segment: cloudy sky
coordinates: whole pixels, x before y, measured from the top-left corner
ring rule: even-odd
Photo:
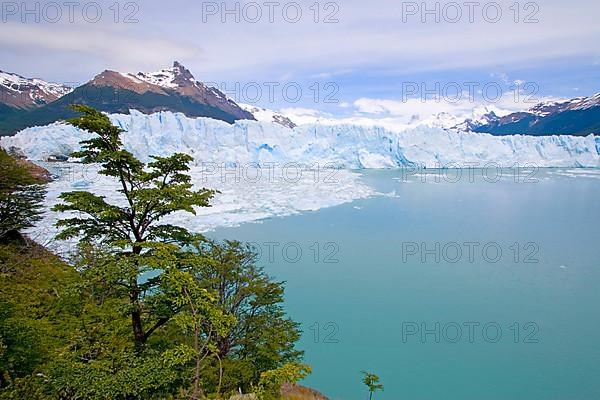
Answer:
[[[536,101],[589,95],[600,91],[600,2],[596,0],[565,0],[475,2],[407,2],[383,0],[303,1],[171,1],[117,2],[111,0],[92,2],[3,2],[0,36],[0,69],[63,83],[83,83],[104,69],[132,72],[158,70],[179,59],[199,79],[217,86],[237,101],[309,114],[318,112],[335,117],[419,118],[428,113],[446,112],[461,113],[483,104],[503,110],[523,108]]]

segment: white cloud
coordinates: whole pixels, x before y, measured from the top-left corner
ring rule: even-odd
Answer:
[[[349,74],[353,72],[353,70],[351,69],[340,69],[342,70],[338,70],[327,72],[323,72],[315,74],[309,76],[310,79],[330,79],[335,77]]]
[[[434,22],[421,23],[419,18],[412,18],[405,24],[402,20],[402,2],[349,0],[339,3],[338,24],[315,23],[310,7],[314,2],[299,2],[303,7],[303,18],[298,24],[283,21],[280,8],[275,23],[270,23],[264,18],[258,23],[234,22],[232,17],[224,24],[218,15],[202,23],[202,2],[195,3],[181,0],[174,0],[168,4],[148,2],[140,4],[139,23],[129,26],[118,24],[3,24],[0,36],[2,45],[11,48],[44,48],[65,53],[102,55],[103,60],[122,61],[135,70],[151,65],[155,68],[175,58],[182,59],[195,69],[219,79],[263,79],[259,74],[274,77],[307,71],[315,78],[326,79],[363,67],[374,66],[400,72],[433,71],[455,68],[521,66],[554,58],[581,56],[600,57],[600,26],[597,22],[600,6],[598,0],[575,0],[570,2],[547,0],[539,4],[538,24],[514,23],[511,8],[515,0],[497,0],[505,14],[499,23],[488,23],[479,16],[473,24],[463,18],[460,23]]]
[[[348,1],[340,4],[339,24],[325,25],[306,22],[297,24],[276,23],[266,29],[248,24],[214,24],[203,27],[213,40],[199,43],[210,57],[202,67],[207,71],[217,70],[228,73],[242,70],[265,70],[265,66],[293,65],[296,70],[326,71],[309,76],[325,78],[332,75],[332,71],[370,66],[385,67],[397,72],[434,71],[454,68],[516,66],[525,66],[551,59],[600,54],[600,26],[595,19],[600,12],[600,1],[578,0],[570,3],[550,1],[540,4],[539,23],[534,24],[514,23],[509,7],[515,2],[511,0],[500,0],[505,16],[501,23],[494,24],[481,21],[474,23],[402,23],[398,3],[378,0],[373,2]],[[235,54],[224,67],[221,61],[226,54]],[[234,38],[243,38],[243,48],[240,48],[240,41]]]
[[[390,82],[403,74],[420,73],[436,74],[441,71],[474,69],[480,74],[490,70],[503,71],[536,67],[543,69],[547,60],[562,60],[567,63],[579,56],[589,60],[600,60],[600,25],[596,22],[600,11],[600,2],[596,0],[547,0],[539,3],[538,24],[514,23],[511,8],[515,0],[497,0],[504,12],[503,20],[496,24],[485,22],[479,16],[475,23],[420,22],[418,18],[402,22],[402,2],[383,0],[347,0],[339,3],[338,24],[314,23],[311,8],[315,1],[300,1],[304,11],[302,21],[295,24],[282,21],[280,7],[274,24],[264,20],[256,23],[230,21],[223,23],[218,15],[206,22],[202,21],[202,2],[173,0],[168,4],[157,2],[140,3],[139,23],[129,26],[121,24],[3,24],[0,34],[0,54],[3,58],[4,68],[20,72],[34,71],[36,75],[55,80],[85,69],[87,76],[108,67],[126,71],[153,70],[171,63],[175,59],[182,61],[202,80],[218,82],[279,81],[310,79],[342,79],[348,73],[364,74],[366,79],[362,87],[369,87],[383,81]],[[351,97],[377,96],[369,93],[351,93]],[[518,83],[521,77],[505,77],[507,82]],[[99,0],[107,9],[114,1]],[[321,19],[328,13],[321,10]],[[47,62],[37,63],[43,57]],[[522,10],[521,18],[528,14]]]
[[[483,99],[475,100],[465,95],[460,101],[428,100],[413,98],[402,100],[361,97],[348,104],[351,113],[342,117],[336,117],[318,110],[303,108],[285,108],[280,111],[298,124],[310,124],[314,123],[327,124],[348,124],[368,126],[380,126],[392,130],[398,130],[414,124],[444,124],[444,126],[451,126],[463,122],[466,118],[476,119],[492,111],[500,116],[506,115],[516,111],[525,110],[540,102],[566,100],[561,98],[551,97],[529,97],[528,93],[508,91],[495,101],[491,103]]]
[[[112,66],[134,71],[146,67],[154,68],[158,65],[168,65],[176,58],[188,58],[197,56],[198,49],[186,46],[170,40],[156,38],[136,37],[123,32],[116,26],[110,30],[105,26],[90,24],[61,25],[48,29],[42,25],[36,25],[12,23],[5,23],[0,31],[0,44],[4,48],[19,49],[22,53],[25,49],[32,60],[39,53],[49,52],[58,55],[65,53],[70,53],[74,63],[80,61],[82,57],[90,56],[101,60],[105,67]]]

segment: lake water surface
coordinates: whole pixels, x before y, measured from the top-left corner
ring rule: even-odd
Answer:
[[[334,399],[368,399],[368,394],[360,381],[362,369],[380,375],[386,391],[376,394],[374,399],[600,399],[600,170],[538,170],[531,179],[505,170],[498,181],[464,170],[461,178],[432,171],[408,177],[401,171],[366,171],[361,179],[382,194],[315,212],[216,230],[209,236],[255,242],[261,253],[260,264],[277,279],[286,281],[286,308],[290,316],[301,323],[304,332],[299,347],[306,351],[305,361],[313,367],[313,374],[304,382]]]

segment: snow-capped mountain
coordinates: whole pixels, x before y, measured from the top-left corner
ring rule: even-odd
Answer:
[[[109,87],[118,90],[130,91],[142,96],[147,93],[166,97],[161,100],[147,102],[141,99],[138,107],[129,107],[142,111],[154,112],[159,111],[180,111],[189,116],[207,116],[231,122],[238,119],[254,119],[253,115],[240,107],[232,100],[216,88],[210,87],[195,79],[191,72],[176,60],[172,67],[155,72],[122,73],[108,70],[104,71],[87,84],[102,88]],[[179,110],[168,97],[181,98],[183,104],[189,103],[189,107],[183,106],[184,110]],[[199,106],[203,106],[217,109],[212,111]],[[194,109],[194,103],[198,106]]]
[[[339,118],[316,110],[286,109],[279,112],[252,105],[238,105],[219,90],[208,86],[194,78],[190,71],[177,61],[171,67],[154,72],[127,73],[105,70],[83,85],[74,89],[36,79],[30,79],[14,74],[0,71],[0,136],[14,134],[20,130],[32,126],[41,126],[74,116],[68,106],[75,103],[86,104],[110,114],[126,114],[133,110],[148,114],[164,111],[179,112],[189,117],[207,117],[231,123],[245,119],[272,122],[291,129],[299,125],[314,124],[336,126],[343,124],[367,127],[382,127],[391,131],[400,131],[420,126],[501,135],[522,134],[538,136],[561,134],[581,136],[600,132],[600,94],[563,101],[543,102],[525,111],[508,113],[493,106],[479,106],[472,110],[462,110],[459,116],[444,112],[426,117],[416,115],[410,119],[391,116],[375,119],[359,114]]]
[[[112,113],[127,113],[131,110],[137,110],[147,114],[163,111],[180,112],[190,117],[208,117],[232,123],[237,120],[244,119],[255,120],[254,116],[243,109],[217,89],[209,87],[194,78],[190,71],[176,61],[172,67],[151,73],[125,73],[108,70],[104,71],[85,84],[71,91],[60,91],[54,88],[56,95],[51,101],[36,109],[15,113],[5,113],[0,108],[0,115],[4,117],[0,121],[0,135],[10,135],[26,127],[43,125],[75,116],[68,106],[72,104],[87,104],[101,111]]]
[[[352,125],[366,127],[378,127],[393,131],[401,131],[419,126],[468,131],[472,131],[472,128],[477,127],[490,120],[497,115],[507,115],[506,111],[493,106],[477,106],[473,109],[459,114],[454,114],[447,112],[441,112],[424,117],[423,115],[414,115],[410,118],[403,116],[396,116],[372,117],[368,115],[355,115],[343,117],[335,117],[330,114],[311,109],[293,108],[284,109],[276,114],[291,120],[298,125],[316,124],[323,125]],[[259,121],[271,122],[274,118],[271,117],[272,110],[259,110],[253,112]],[[248,110],[252,111],[252,107],[248,106]]]
[[[479,107],[475,108],[471,117],[467,118],[456,124],[450,127],[452,128],[468,132],[473,131],[481,126],[486,125],[492,123],[496,121],[501,117],[497,114],[498,110],[494,107],[484,106]]]
[[[565,101],[552,101],[539,103],[525,111],[517,112],[500,117],[489,113],[485,120],[475,121],[464,121],[472,131],[483,132],[499,135],[521,134],[536,135],[566,134],[584,136],[593,133],[600,133],[600,93],[589,97],[580,97]]]
[[[240,107],[249,112],[254,116],[257,121],[268,122],[273,122],[283,126],[292,129],[298,125],[292,121],[289,117],[279,112],[272,110],[248,104],[240,104]]]
[[[72,91],[72,88],[59,84],[47,82],[43,80],[35,78],[26,78],[14,73],[5,72],[0,70],[0,104],[13,108],[22,109],[26,109],[39,107],[49,103],[59,98]]]
[[[438,167],[468,165],[472,167],[493,165],[507,167],[534,165],[541,167],[600,167],[600,137],[590,135],[586,137],[556,136],[533,137],[520,135],[497,137],[488,134],[463,132],[422,125],[395,132],[381,128],[350,125],[303,125],[291,129],[275,123],[243,120],[230,124],[208,118],[190,118],[178,113],[164,112],[148,115],[133,111],[129,114],[117,114],[109,116],[113,123],[124,129],[123,140],[124,146],[145,161],[152,155],[169,155],[176,152],[186,153],[195,158],[197,164],[207,163],[249,165],[264,165],[292,163],[354,169],[369,168],[391,168],[420,165],[434,168]],[[1,138],[0,144],[5,148],[19,151],[32,160],[42,160],[58,156],[66,157],[79,148],[79,141],[89,138],[90,134],[69,126],[57,123],[50,126],[29,128],[12,137]]]
[[[188,116],[195,117],[210,117],[230,122],[240,119],[254,119],[253,115],[243,109],[217,89],[207,86],[195,79],[189,70],[176,61],[172,67],[155,72],[124,73],[108,70],[103,71],[84,86],[85,90],[89,87],[96,88],[95,93],[100,92],[103,102],[102,111],[127,113],[131,108],[146,113],[162,111],[182,112]],[[85,104],[90,102],[94,103],[94,99],[82,97],[85,91],[81,91],[79,99]]]
[[[536,105],[529,109],[528,112],[543,117],[560,112],[571,110],[586,110],[595,107],[600,106],[600,93],[599,93],[589,97],[580,97],[571,99],[567,101],[557,101],[543,102]]]

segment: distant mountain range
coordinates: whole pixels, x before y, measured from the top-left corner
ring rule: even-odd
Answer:
[[[600,94],[588,97],[582,97],[560,102],[544,102],[536,105],[526,111],[514,113],[500,117],[493,112],[486,114],[479,120],[467,120],[459,127],[476,132],[487,133],[499,136],[505,135],[522,134],[541,136],[564,134],[578,136],[585,136],[592,133],[600,134]]]
[[[134,109],[146,114],[162,111],[180,112],[189,117],[208,117],[230,123],[244,119],[272,122],[292,129],[297,125],[286,115],[252,105],[237,104],[216,88],[210,87],[195,79],[189,70],[175,61],[172,67],[151,73],[127,73],[105,70],[84,85],[74,88],[37,79],[29,79],[16,74],[0,71],[0,136],[11,135],[29,126],[41,126],[74,116],[73,112],[67,107],[71,104],[86,104],[108,113],[120,113],[127,114]],[[575,98],[569,101],[540,103],[525,111],[499,116],[488,108],[484,107],[474,110],[472,118],[466,120],[444,113],[435,117],[436,123],[462,131],[489,133],[497,136],[519,134],[539,136],[562,134],[585,136],[591,133],[600,133],[600,93],[593,96]]]
[[[232,123],[237,120],[244,119],[255,120],[253,114],[243,109],[217,89],[205,85],[195,79],[188,69],[176,61],[172,67],[157,72],[132,74],[106,70],[101,73],[85,84],[74,89],[36,79],[27,79],[15,74],[1,72],[0,77],[0,135],[11,135],[24,128],[37,125],[44,125],[71,117],[75,114],[67,107],[71,104],[86,104],[109,113],[128,113],[131,108],[148,114],[160,111],[180,112],[189,117],[208,117]]]

